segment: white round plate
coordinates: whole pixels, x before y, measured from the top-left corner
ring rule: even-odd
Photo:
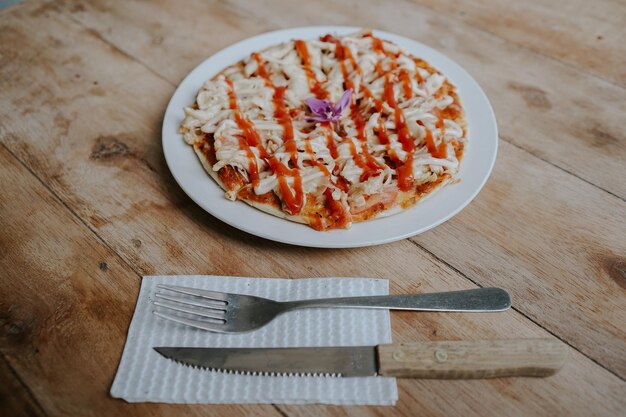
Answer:
[[[194,102],[196,94],[206,80],[210,79],[224,68],[266,47],[296,38],[313,39],[328,32],[341,35],[361,30],[355,27],[333,26],[319,26],[288,29],[267,33],[250,38],[223,49],[200,64],[185,78],[176,90],[167,108],[164,118],[162,136],[164,154],[170,170],[181,188],[199,205],[215,217],[243,231],[268,239],[301,246],[336,248],[359,247],[386,243],[409,237],[426,231],[449,219],[465,207],[481,190],[492,170],[496,158],[498,139],[495,117],[491,106],[485,94],[474,79],[460,66],[444,55],[416,41],[387,32],[373,31],[376,36],[396,43],[444,73],[456,87],[467,117],[469,141],[462,160],[459,183],[446,186],[415,206],[393,216],[353,224],[351,229],[319,232],[307,226],[278,218],[251,207],[241,201],[233,202],[225,198],[223,191],[204,170],[192,148],[186,144],[178,130],[184,116],[183,107]]]

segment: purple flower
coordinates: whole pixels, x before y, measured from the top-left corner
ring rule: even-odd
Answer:
[[[352,93],[352,89],[348,89],[344,93],[339,101],[333,106],[331,102],[325,99],[309,98],[305,100],[310,109],[314,116],[305,116],[306,120],[310,121],[325,122],[336,122],[339,118],[345,108],[349,105]]]

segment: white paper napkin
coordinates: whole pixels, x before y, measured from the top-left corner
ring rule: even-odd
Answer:
[[[345,296],[388,295],[388,281],[379,279],[351,278],[287,279],[243,278],[214,276],[150,276],[144,277],[122,357],[111,391],[111,396],[131,402],[196,403],[267,403],[298,404],[315,403],[349,405],[393,405],[397,400],[396,378],[374,377],[341,378],[337,377],[283,377],[236,375],[186,367],[163,357],[152,349],[158,346],[216,347],[274,347],[375,345],[392,342],[388,310],[323,308],[298,310],[281,315],[268,325],[256,331],[239,334],[219,334],[198,330],[161,319],[151,313],[155,308],[151,303],[157,290],[156,285],[161,283],[260,296],[281,301],[290,300]]]

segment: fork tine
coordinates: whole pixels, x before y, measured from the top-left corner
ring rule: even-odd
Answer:
[[[205,308],[213,310],[225,311],[226,305],[218,302],[213,302],[216,300],[196,301],[191,299],[179,297],[170,296],[159,293],[155,293],[155,297],[163,299],[168,301]]]
[[[224,312],[220,313],[206,313],[202,311],[195,309],[176,306],[161,303],[157,301],[153,301],[153,305],[165,308],[172,310],[190,314],[202,317],[219,320],[225,322],[224,316]]]
[[[212,324],[197,320],[189,319],[164,313],[153,311],[153,314],[161,318],[192,327],[208,331],[216,332],[221,333],[228,333],[223,325],[223,324]]]
[[[223,301],[227,303],[228,295],[230,295],[226,293],[204,290],[193,288],[169,285],[159,284],[158,283],[157,287],[171,291],[200,297],[214,300]]]

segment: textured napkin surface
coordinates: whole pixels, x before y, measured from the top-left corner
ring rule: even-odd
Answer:
[[[282,315],[261,329],[243,334],[219,334],[194,329],[161,319],[151,313],[155,308],[151,303],[157,290],[156,285],[160,283],[259,296],[281,301],[316,298],[388,294],[388,281],[379,279],[351,278],[289,279],[244,278],[213,276],[150,276],[143,279],[139,296],[120,364],[111,391],[111,396],[131,402],[199,403],[271,403],[296,404],[317,403],[330,404],[393,405],[398,397],[395,379],[382,377],[363,377],[353,378],[288,376],[284,377],[237,375],[191,368],[183,366],[163,357],[151,348],[160,346],[215,347],[272,347],[377,345],[391,342],[389,312],[385,310],[324,308],[295,310]]]

